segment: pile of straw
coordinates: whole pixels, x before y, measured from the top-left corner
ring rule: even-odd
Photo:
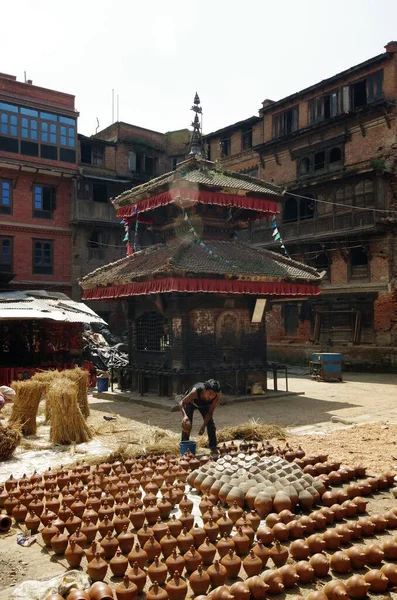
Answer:
[[[282,439],[286,439],[286,433],[284,428],[278,425],[269,424],[262,424],[252,418],[250,421],[231,427],[224,427],[217,431],[217,438],[219,443],[235,440],[254,441],[262,441],[273,438]]]
[[[55,379],[48,389],[47,395],[51,413],[50,441],[54,444],[60,444],[81,443],[89,441],[92,437],[91,433],[78,405],[78,384],[69,380],[68,382],[63,376]]]
[[[78,367],[73,368],[75,369],[68,369],[61,372],[61,376],[67,378],[71,381],[77,384],[78,388],[78,403],[81,413],[86,419],[90,413],[88,401],[88,393],[87,393],[89,378],[89,373],[85,370]]]
[[[0,461],[6,460],[11,457],[14,451],[21,441],[21,433],[19,427],[14,425],[10,426],[4,426],[0,425]]]
[[[15,390],[16,394],[12,408],[12,413],[9,422],[10,423],[21,427],[23,435],[34,435],[37,431],[37,427],[36,418],[39,405],[45,389],[45,385],[37,381],[27,380],[29,381],[16,381],[12,382],[11,387]]]
[[[32,378],[32,380],[37,381],[43,384],[44,391],[43,393],[46,401],[45,406],[45,421],[47,424],[50,420],[51,415],[50,410],[50,406],[48,400],[47,394],[49,387],[54,380],[60,376],[60,372],[56,370],[50,370],[48,371],[37,372]]]

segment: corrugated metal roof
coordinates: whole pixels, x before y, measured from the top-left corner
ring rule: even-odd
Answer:
[[[0,320],[46,319],[63,322],[86,323],[88,324],[94,322],[105,324],[105,321],[84,303],[74,301],[64,294],[59,293],[49,294],[41,289],[40,291],[24,292],[0,292]]]

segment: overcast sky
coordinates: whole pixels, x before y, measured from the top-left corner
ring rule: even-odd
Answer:
[[[383,52],[385,43],[397,37],[397,0],[391,0],[77,0],[20,0],[12,3],[3,0],[1,12],[0,71],[16,75],[22,81],[25,71],[34,84],[76,95],[76,108],[80,112],[79,131],[87,135],[95,132],[97,117],[102,129],[112,122],[112,88],[119,97],[119,119],[162,132],[190,126],[192,115],[189,111],[196,89],[203,104],[203,127],[205,134],[255,114],[265,98],[277,100]]]

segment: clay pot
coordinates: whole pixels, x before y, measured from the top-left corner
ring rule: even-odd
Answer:
[[[153,586],[147,591],[146,596],[146,600],[168,600],[168,595],[166,591],[162,588],[160,587],[158,582],[154,582]]]
[[[315,529],[317,530],[321,530],[325,529],[327,521],[325,516],[319,511],[315,511],[310,514],[310,516],[315,522]]]
[[[82,522],[81,518],[80,518],[75,515],[73,515],[66,520],[65,525],[66,528],[69,534],[74,534],[77,529],[81,527]]]
[[[192,590],[195,595],[206,594],[211,582],[209,575],[203,570],[201,565],[199,565],[196,571],[195,571],[190,575],[189,580],[190,586]]]
[[[282,578],[283,585],[287,589],[294,587],[298,582],[299,578],[293,565],[285,565],[277,569]]]
[[[225,556],[221,558],[221,564],[226,568],[227,574],[230,579],[236,579],[240,571],[242,562],[238,555],[232,550],[229,550]]]
[[[357,524],[361,527],[362,535],[365,536],[372,536],[375,532],[375,524],[373,523],[369,517],[362,517],[358,519]]]
[[[172,504],[166,499],[162,498],[158,501],[157,505],[158,511],[159,509],[161,519],[168,519],[171,512],[173,508]]]
[[[149,540],[143,545],[143,548],[145,552],[146,552],[148,557],[148,561],[151,562],[155,559],[156,556],[160,556],[161,552],[161,547],[159,543],[155,540],[154,536],[150,536]]]
[[[349,558],[351,562],[352,569],[364,569],[367,563],[368,559],[366,554],[365,547],[357,545],[348,548],[345,552]]]
[[[340,547],[341,543],[342,536],[334,529],[330,529],[326,531],[325,531],[322,537],[326,545],[326,548],[330,550],[335,550]]]
[[[151,502],[148,507],[144,508],[145,517],[149,525],[154,525],[159,517],[160,517],[160,512],[158,508],[154,502]]]
[[[251,594],[252,600],[263,600],[267,591],[269,590],[269,585],[263,581],[262,577],[258,576],[254,576],[246,579],[245,584],[248,588]]]
[[[142,592],[146,583],[147,577],[145,572],[139,567],[136,561],[131,568],[126,572],[126,576],[127,576],[130,582],[134,583],[137,588],[138,594]]]
[[[381,547],[384,553],[384,558],[390,560],[397,560],[397,542],[394,540],[390,539],[383,542],[383,543]]]
[[[352,502],[356,504],[358,514],[363,514],[366,512],[366,508],[368,501],[365,499],[359,496],[357,496],[352,499]]]
[[[253,550],[251,549],[247,557],[243,561],[243,567],[248,577],[254,576],[260,574],[263,568],[263,564],[261,558],[255,554]]]
[[[352,568],[351,562],[349,556],[345,552],[341,551],[336,551],[330,558],[330,565],[332,570],[336,573],[347,573],[351,572]]]
[[[352,539],[355,540],[360,539],[362,536],[362,530],[360,524],[356,521],[349,521],[345,524],[350,530],[352,534]]]
[[[115,590],[117,600],[136,600],[138,595],[138,591],[137,587],[134,583],[129,580],[127,576],[124,576],[123,582],[118,585]]]
[[[167,523],[171,533],[175,538],[181,533],[182,529],[182,524],[180,520],[176,518],[173,514]]]
[[[225,533],[229,536],[233,528],[233,523],[232,519],[225,514],[224,514],[216,522],[219,528],[219,532],[222,537]]]
[[[230,591],[231,595],[236,599],[234,600],[250,600],[251,594],[250,590],[246,582],[239,581],[234,583],[230,586]]]
[[[121,532],[117,537],[118,544],[120,549],[123,554],[128,554],[131,550],[133,546],[134,542],[134,536],[132,532],[128,530],[127,526],[124,526],[122,531]]]
[[[381,567],[381,570],[388,579],[389,583],[390,586],[393,587],[397,585],[397,565],[388,563],[387,563]]]
[[[208,565],[212,564],[214,558],[216,553],[217,548],[210,542],[209,538],[206,538],[203,544],[202,544],[197,548],[198,552],[201,556],[203,565]]]
[[[350,542],[352,537],[352,533],[350,529],[345,525],[343,524],[338,524],[334,529],[334,530],[340,537],[340,545],[348,545]]]
[[[247,515],[246,519],[247,519],[248,524],[253,528],[255,532],[258,530],[261,520],[260,516],[258,514],[255,510],[251,510]]]
[[[189,550],[183,555],[185,560],[185,566],[187,573],[191,573],[197,569],[202,560],[201,556],[197,550],[192,545]]]
[[[138,507],[134,506],[130,513],[129,517],[134,529],[140,529],[143,525],[145,521],[145,512]]]
[[[265,521],[267,527],[272,529],[277,523],[281,523],[282,522],[280,516],[276,513],[271,513],[267,515]],[[262,528],[263,527],[259,528],[262,529]]]
[[[275,496],[274,500],[273,501],[273,507],[275,511],[275,512],[280,513],[285,510],[291,510],[292,506],[292,503],[290,498],[286,493],[282,491],[278,491]]]
[[[311,552],[309,547],[306,541],[302,539],[299,539],[292,542],[289,547],[289,551],[292,557],[296,560],[306,560],[309,556]]]
[[[365,598],[370,587],[370,584],[366,582],[365,578],[360,575],[355,574],[346,580],[346,587],[348,594],[351,598],[358,599]]]
[[[384,553],[380,546],[377,544],[371,544],[365,547],[365,552],[368,566],[369,565],[380,565],[384,557]]]
[[[326,544],[321,535],[317,534],[313,534],[307,538],[306,541],[312,554],[318,553],[322,553],[325,550]]]
[[[309,560],[310,564],[314,570],[314,575],[319,578],[326,577],[329,571],[330,565],[327,557],[320,553],[315,553]]]
[[[246,555],[248,553],[251,543],[251,541],[247,534],[244,533],[241,527],[239,527],[236,534],[232,538],[235,545],[235,551],[238,556]]]
[[[95,541],[93,541],[89,549],[85,552],[87,560],[87,563],[93,560],[93,559],[98,552],[102,559],[104,556],[104,551],[100,544]]]
[[[370,585],[369,591],[375,593],[385,593],[387,589],[389,582],[387,577],[382,570],[373,569],[366,572],[364,576],[365,581]]]
[[[153,530],[146,525],[148,524],[144,524],[142,528],[138,530],[137,535],[139,543],[142,547],[149,540],[152,535],[153,537]]]
[[[83,590],[76,589],[72,589],[68,596],[67,595],[67,600],[90,600],[90,597],[89,593]],[[61,598],[63,599],[62,595]]]
[[[68,545],[65,551],[65,557],[70,567],[74,569],[79,566],[84,556],[84,551],[82,547],[73,540],[70,540]]]
[[[175,573],[173,572],[178,571],[181,575],[185,567],[185,561],[184,557],[180,554],[179,555],[175,548],[165,561],[165,563],[171,576]]]
[[[50,547],[51,545],[51,539],[58,533],[60,533],[58,529],[54,526],[53,526],[51,521],[49,521],[48,525],[43,528],[41,532],[41,533],[45,546]]]
[[[267,592],[269,594],[278,594],[284,592],[284,586],[282,577],[278,570],[274,570],[268,569],[263,572],[261,577],[262,577],[264,583],[269,586]]]
[[[266,515],[271,513],[273,509],[273,502],[271,496],[264,492],[259,492],[255,498],[254,503],[254,508],[262,520]],[[229,515],[230,517],[230,510]]]
[[[211,587],[214,588],[224,585],[227,579],[227,571],[225,567],[216,559],[213,564],[207,568],[207,573],[210,577]]]
[[[166,585],[166,591],[168,594],[169,600],[184,600],[187,594],[188,587],[186,581],[181,577],[177,571],[175,571],[173,578],[168,581]]]
[[[37,533],[38,530],[41,522],[39,516],[35,514],[34,513],[28,512],[26,517],[25,520],[25,525],[32,535],[36,533]],[[4,516],[5,517],[6,516],[2,514],[0,518]],[[2,529],[0,524],[0,526],[0,532]]]
[[[269,546],[273,543],[275,538],[273,530],[269,527],[265,526],[261,526],[257,529],[256,534],[256,536],[258,541],[260,540],[265,546]]]
[[[276,540],[281,541],[285,541],[289,538],[289,533],[287,527],[284,523],[280,522],[281,523],[276,523],[272,528],[273,533]]]
[[[136,562],[140,568],[143,569],[148,559],[148,556],[146,552],[139,544],[134,544],[136,545],[132,548],[127,557],[130,564],[132,567]]]
[[[94,582],[98,581],[102,581],[105,579],[108,567],[108,565],[106,561],[102,559],[99,553],[96,553],[94,559],[89,562],[87,566],[87,572],[89,576]]]
[[[375,525],[375,532],[377,533],[381,533],[386,529],[387,525],[387,520],[382,516],[384,515],[371,515],[370,519]]]
[[[97,581],[91,586],[90,591],[90,600],[114,600],[113,592],[110,586],[102,581]]]
[[[207,537],[209,538],[211,542],[215,542],[219,534],[219,526],[211,519],[209,519],[209,521],[205,523],[204,522],[203,528],[205,532]]]
[[[167,558],[173,551],[178,545],[178,541],[171,534],[169,529],[167,527],[167,532],[165,536],[160,540],[160,544],[161,548],[164,558]],[[192,542],[194,542],[193,537],[194,536],[189,535],[188,538],[189,540],[190,538]]]
[[[111,532],[109,531],[107,535],[103,538],[100,540],[100,544],[104,550],[106,560],[107,559],[111,559],[115,555],[118,548],[118,543],[117,539],[113,536]]]
[[[328,600],[348,600],[348,594],[346,586],[342,581],[338,580],[333,580],[324,585],[323,592],[326,596]]]
[[[111,558],[109,562],[109,566],[112,572],[115,577],[123,577],[128,567],[128,559],[122,555],[121,551],[117,550],[115,555]]]
[[[314,576],[314,570],[310,563],[306,561],[300,561],[295,565],[295,569],[299,577],[299,580],[301,584],[309,583],[313,580]]]
[[[194,540],[193,536],[189,533],[185,527],[184,527],[182,531],[178,536],[177,539],[176,537],[176,543],[181,553],[181,554],[185,554],[190,548],[193,544],[194,547]],[[174,544],[170,551],[176,546]],[[171,537],[173,539],[175,539],[172,535]]]

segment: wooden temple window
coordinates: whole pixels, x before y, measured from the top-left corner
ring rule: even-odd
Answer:
[[[155,311],[149,311],[142,314],[136,321],[136,346],[138,351],[149,352],[163,352],[171,346],[170,329],[167,319],[162,315]]]

